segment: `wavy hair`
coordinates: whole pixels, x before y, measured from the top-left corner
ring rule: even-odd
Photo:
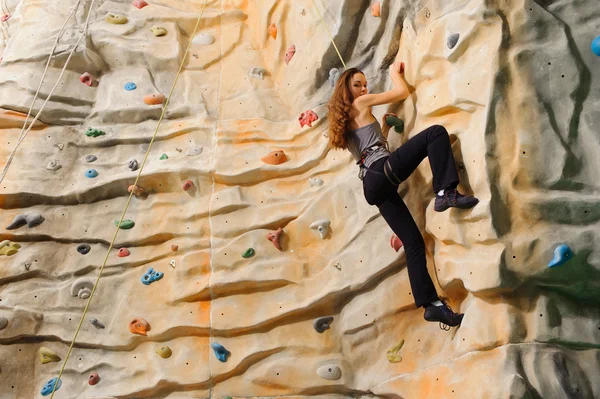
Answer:
[[[350,88],[351,79],[354,74],[363,72],[356,68],[350,68],[342,73],[337,82],[333,93],[328,103],[329,143],[336,149],[346,149],[347,146],[346,137],[347,124],[350,119],[350,113],[354,99],[354,96]]]

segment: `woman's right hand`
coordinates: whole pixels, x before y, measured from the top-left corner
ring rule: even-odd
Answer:
[[[392,65],[390,69],[390,75],[394,76],[395,75],[400,76],[404,71],[404,63],[400,61],[395,61]]]

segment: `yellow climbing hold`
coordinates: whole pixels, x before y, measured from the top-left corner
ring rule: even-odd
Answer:
[[[105,16],[105,21],[112,24],[124,24],[128,22],[128,18],[126,16],[117,14],[109,13]]]
[[[156,37],[158,37],[163,36],[167,34],[167,30],[165,28],[158,26],[154,26],[156,27],[152,27],[151,30]]]
[[[167,346],[163,346],[161,347],[156,349],[156,353],[163,358],[169,358],[172,354],[172,353],[171,349]]]
[[[55,352],[50,349],[45,347],[41,347],[39,351],[41,363],[46,364],[52,362],[59,362],[61,359]]]
[[[387,358],[390,363],[395,363],[400,362],[402,361],[402,357],[398,353],[404,344],[404,339],[401,339],[396,345],[389,349],[386,355]]]
[[[19,248],[21,248],[20,244],[15,243],[8,240],[3,240],[5,241],[0,242],[0,255],[12,256],[13,255],[17,253]]]

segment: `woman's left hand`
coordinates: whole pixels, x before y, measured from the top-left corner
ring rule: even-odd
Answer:
[[[394,113],[386,113],[383,118],[384,123],[387,125],[387,117],[391,115],[396,117],[398,116]]]

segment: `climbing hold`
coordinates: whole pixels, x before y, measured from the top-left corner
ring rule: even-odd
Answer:
[[[194,37],[192,41],[192,44],[199,45],[210,45],[214,43],[215,41],[215,37],[211,35],[203,33]]]
[[[549,262],[548,267],[552,267],[561,265],[567,262],[573,257],[573,253],[571,249],[565,244],[560,244],[554,251],[554,255],[553,259]]]
[[[317,114],[311,110],[302,113],[298,119],[301,127],[305,127],[303,126],[307,125],[312,128],[312,122],[313,122],[319,119]]]
[[[105,327],[104,325],[95,318],[91,318],[89,322],[97,328],[100,329],[104,329]]]
[[[428,18],[430,18],[431,14],[430,10],[428,8],[424,8],[425,17]]]
[[[128,187],[128,192],[130,192],[130,194],[133,190],[133,194],[137,197],[141,196],[143,194],[144,190],[142,187],[135,185],[131,185],[129,186]]]
[[[249,258],[255,255],[255,250],[252,248],[248,248],[242,255],[243,258]]]
[[[115,220],[115,226],[117,226],[122,229],[131,229],[135,225],[134,221],[130,220],[123,220],[119,225],[119,221]]]
[[[173,244],[172,243],[170,247],[171,251],[176,252],[178,249],[178,245]]]
[[[340,71],[336,68],[332,68],[329,72],[329,77],[328,79],[331,86],[334,87],[338,80],[341,74]]]
[[[128,19],[126,16],[118,14],[108,13],[105,17],[105,21],[112,24],[123,24],[127,23]]]
[[[280,226],[275,232],[271,232],[266,235],[267,239],[272,242],[275,247],[279,250],[281,251],[280,240],[283,230]]]
[[[0,330],[3,330],[8,324],[8,319],[6,317],[0,316]]]
[[[203,150],[203,147],[194,147],[190,149],[186,152],[187,157],[188,156],[196,156],[201,154]]]
[[[99,377],[98,373],[95,372],[90,375],[89,374],[88,380],[88,384],[91,385],[96,385],[99,381],[100,378]]]
[[[592,41],[591,46],[592,51],[595,55],[600,56],[600,36],[598,36]]]
[[[396,116],[390,114],[385,118],[388,125],[394,127],[394,130],[398,133],[403,133],[404,129],[404,121],[400,119]]]
[[[128,169],[129,167],[131,171],[134,171],[138,169],[139,167],[138,161],[134,159],[128,162]]]
[[[148,4],[145,0],[133,0],[132,5],[137,8],[140,9],[145,8],[143,7],[148,6]]]
[[[3,240],[0,244],[0,255],[12,256],[13,255],[17,253],[19,248],[21,248],[21,245],[10,241],[8,240]]]
[[[181,153],[182,151],[182,149],[177,147],[176,148],[175,147],[176,151]]]
[[[90,279],[86,278],[81,278],[74,281],[71,286],[71,295],[76,296],[82,299],[86,299],[90,297],[92,290],[94,286],[94,282]]]
[[[332,364],[330,365],[326,365],[322,366],[317,369],[317,373],[321,378],[329,380],[336,380],[340,379],[342,374],[341,369],[337,366]]]
[[[381,13],[381,5],[379,1],[377,1],[371,6],[371,10],[372,16],[376,17],[380,17]]]
[[[149,268],[147,272],[142,276],[141,281],[144,285],[149,285],[154,282],[160,280],[164,275],[164,273],[155,271],[154,270],[153,268]]]
[[[130,251],[126,248],[119,248],[117,256],[120,257],[126,257],[130,255]]]
[[[58,160],[53,160],[48,163],[46,167],[47,169],[55,171],[61,168],[62,166],[59,162]]]
[[[167,34],[167,30],[164,28],[159,26],[155,26],[151,28],[152,33],[157,37],[163,36]]]
[[[176,264],[175,260],[171,260],[169,263],[171,267],[175,268]]]
[[[87,155],[85,158],[86,162],[90,163],[95,161],[96,159],[97,161],[97,157],[94,155]]]
[[[289,63],[293,57],[296,51],[296,47],[295,45],[291,45],[287,50],[285,54],[285,63],[288,64],[290,64]]]
[[[77,250],[79,253],[84,255],[90,252],[91,248],[90,245],[86,244],[80,244],[77,248]]]
[[[98,176],[98,172],[94,169],[90,169],[85,172],[85,176],[89,178],[94,178]]]
[[[132,91],[136,89],[137,87],[135,83],[131,82],[127,82],[126,84],[125,82],[124,89],[127,91]]]
[[[159,160],[164,160],[168,159],[168,158],[167,154],[163,153],[160,157]]]
[[[224,399],[234,399],[230,396],[226,396],[224,397],[222,398]]]
[[[249,76],[258,79],[263,80],[266,73],[266,71],[264,68],[258,67],[252,67],[249,73]]]
[[[8,230],[16,229],[26,224],[31,228],[39,225],[45,220],[43,216],[37,212],[32,213],[27,215],[23,214],[16,215],[10,225],[5,228]]]
[[[283,150],[277,150],[271,152],[265,156],[261,158],[262,161],[268,164],[273,165],[278,165],[285,162],[287,158]]]
[[[91,137],[97,137],[103,135],[105,135],[105,132],[99,129],[89,128],[88,128],[85,133],[86,136]]]
[[[183,190],[186,191],[187,191],[194,187],[194,185],[192,181],[191,180],[187,180],[183,185]]]
[[[330,323],[335,319],[331,316],[326,316],[328,317],[321,317],[313,321],[313,327],[318,333],[322,333],[330,328]]]
[[[310,186],[322,186],[323,184],[323,180],[319,178],[309,178],[309,182]]]
[[[342,267],[340,262],[335,262],[333,265],[336,269],[341,270]]]
[[[136,318],[129,323],[129,328],[132,333],[146,336],[148,331],[152,330],[151,329],[150,325],[147,321],[142,318]]]
[[[6,22],[9,18],[10,20],[11,15],[9,14],[5,14],[1,16],[0,19],[1,22]]]
[[[277,35],[277,28],[275,24],[276,23],[271,23],[269,27],[268,28],[268,34],[274,39],[276,39]]]
[[[62,381],[56,377],[54,377],[47,382],[42,389],[40,393],[44,396],[46,396],[50,395],[53,391],[57,391],[61,386],[62,385]],[[56,384],[56,389],[55,387]]]
[[[460,36],[458,33],[456,33],[449,35],[449,37],[447,39],[447,46],[449,49],[453,49],[456,45],[458,41]]]
[[[214,342],[210,344],[218,360],[222,362],[226,362],[228,357],[231,353],[220,344]]]
[[[396,234],[392,234],[391,238],[390,239],[390,245],[397,253],[401,247],[402,249],[403,244],[401,240],[398,238]]]
[[[86,72],[79,77],[80,81],[88,86],[92,86],[94,83],[94,79],[90,73]]]
[[[323,240],[329,231],[330,221],[329,219],[322,219],[314,222],[309,226],[311,227],[309,228],[318,230],[321,238]]]
[[[167,359],[165,358],[169,358],[172,354],[172,353],[171,349],[167,346],[163,346],[161,347],[156,349],[156,353],[161,357]]]
[[[165,96],[160,93],[156,93],[158,94],[153,94],[145,96],[143,97],[144,102],[148,105],[157,105],[162,104],[165,100]]]
[[[392,363],[402,362],[402,357],[398,353],[404,344],[404,339],[401,339],[399,342],[387,351],[386,356],[389,362]]]
[[[60,143],[53,145],[56,146],[58,148],[60,149],[58,150],[63,150],[64,146],[64,144]]]
[[[52,362],[58,362],[61,360],[60,356],[50,349],[46,347],[40,347],[39,351],[40,359],[42,364],[46,364]]]

